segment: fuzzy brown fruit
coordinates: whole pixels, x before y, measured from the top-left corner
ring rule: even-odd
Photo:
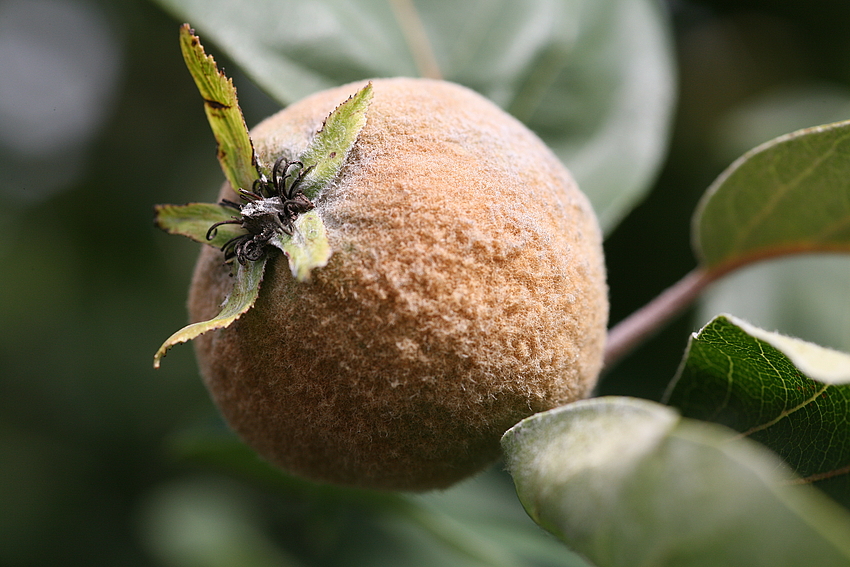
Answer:
[[[589,395],[601,366],[608,306],[600,232],[592,210],[567,171],[538,138],[517,121],[476,93],[451,83],[419,79],[377,79],[366,123],[341,173],[316,201],[334,253],[327,267],[314,270],[310,283],[296,282],[283,255],[270,260],[257,304],[228,329],[205,334],[194,342],[204,381],[231,427],[264,458],[290,472],[316,480],[370,488],[417,490],[444,487],[477,471],[497,458],[501,434],[524,417]],[[336,106],[363,85],[358,83],[318,93],[270,117],[251,132],[257,152],[267,164],[283,154],[297,156]],[[194,321],[213,318],[233,283],[220,251],[205,246],[198,261],[190,293],[190,314]],[[237,199],[226,183],[219,198]]]

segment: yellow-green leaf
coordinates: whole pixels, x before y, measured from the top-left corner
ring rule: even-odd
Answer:
[[[312,168],[304,181],[304,194],[310,199],[315,198],[321,191],[338,173],[366,121],[366,114],[372,98],[372,85],[369,83],[336,108],[325,121],[321,129],[311,141],[310,145],[298,160],[303,163],[305,168]]]
[[[219,71],[213,57],[206,54],[198,38],[187,23],[180,28],[180,45],[185,62],[204,100],[205,112],[218,144],[218,158],[224,173],[234,190],[240,188],[250,189],[258,176],[254,151],[243,115],[238,103],[236,90],[231,80]]]
[[[240,224],[225,224],[218,227],[211,233],[212,238],[208,240],[207,235],[211,226],[216,223],[231,220],[239,216],[237,210],[216,204],[204,203],[192,203],[185,205],[159,205],[155,207],[156,215],[155,219],[157,226],[169,233],[185,236],[200,243],[220,248],[231,239],[245,233]]]
[[[233,290],[224,300],[220,313],[211,320],[188,325],[171,336],[166,340],[156,353],[154,359],[154,369],[159,367],[161,359],[169,348],[175,345],[189,341],[206,332],[213,330],[226,328],[252,307],[257,299],[266,263],[268,257],[264,257],[255,262],[249,262],[244,265],[239,264],[235,278]]]
[[[764,258],[799,252],[850,251],[850,121],[804,129],[782,136],[753,149],[730,166],[707,191],[694,218],[694,245],[701,262],[706,268],[722,271]]]

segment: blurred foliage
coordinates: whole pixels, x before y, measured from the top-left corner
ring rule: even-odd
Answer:
[[[604,230],[610,229],[641,199],[653,179],[665,152],[675,84],[667,14],[655,0],[468,0],[460,3],[449,0],[375,0],[305,2],[300,0],[157,0],[178,16],[190,21],[205,41],[216,42],[246,73],[277,100],[286,105],[313,92],[352,81],[377,77],[420,76],[449,80],[468,87],[484,95],[534,130],[567,166],[592,203]]]
[[[739,437],[726,427],[681,417],[676,410],[647,400],[610,396],[583,400],[533,415],[511,428],[501,441],[520,499],[533,518],[599,567],[665,566],[794,567],[801,565],[844,566],[850,558],[850,514],[810,485],[782,485],[791,473],[774,453],[746,437]]]
[[[202,420],[218,421],[199,379],[190,349],[174,350],[165,369],[154,373],[149,358],[164,336],[185,322],[184,300],[197,245],[167,236],[152,226],[152,203],[207,201],[221,180],[212,136],[176,43],[179,22],[144,0],[5,0],[0,3],[0,175],[3,274],[0,283],[0,565],[217,565],[228,557],[243,565],[398,565],[416,552],[434,565],[463,559],[435,534],[366,503],[319,498],[309,490],[271,488],[232,471],[213,471],[163,450],[170,435]],[[695,265],[690,246],[690,216],[702,192],[741,150],[796,128],[845,117],[850,97],[850,7],[845,0],[824,0],[816,5],[800,0],[671,0],[680,78],[679,105],[669,157],[652,194],[616,228],[606,243],[614,322],[641,306]],[[741,298],[741,289],[773,289],[771,297],[759,297],[764,316],[783,318],[782,324],[753,322],[829,345],[850,349],[850,316],[833,303],[806,310],[798,294],[779,285],[847,286],[847,266],[805,258],[809,282],[748,270],[728,297]],[[684,317],[607,376],[599,391],[658,399],[678,365],[689,331],[708,319]],[[510,545],[519,550],[538,533],[519,506],[508,478],[496,470],[447,493],[417,497],[456,521],[467,510],[489,501],[511,519],[495,521],[486,528],[504,540],[524,534]],[[249,126],[279,108],[219,53],[214,54],[236,83]],[[542,557],[539,549],[520,556],[521,564],[581,564],[565,553]],[[249,549],[252,555],[197,557],[198,540],[228,546],[228,553]],[[711,314],[724,309],[720,288]]]

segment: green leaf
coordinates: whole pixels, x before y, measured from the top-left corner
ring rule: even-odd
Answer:
[[[648,565],[655,567],[721,566],[846,566],[850,560],[850,515],[809,486],[782,484],[789,476],[776,456],[748,439],[734,439],[734,434],[722,426],[681,418],[673,409],[649,401],[627,398],[598,398],[579,402],[527,418],[507,432],[501,441],[519,496],[530,516],[598,567]]]
[[[684,416],[717,422],[730,427],[774,450],[802,477],[822,488],[844,504],[850,506],[850,355],[760,329],[732,317],[722,315],[713,320],[691,339],[683,364],[666,397],[667,403],[680,409]]]
[[[218,144],[218,158],[224,174],[234,189],[244,188],[249,190],[258,176],[253,146],[237,98],[236,90],[231,80],[219,71],[213,57],[206,55],[199,39],[189,27],[187,23],[180,28],[180,46],[186,64],[204,100],[204,106],[207,117]]]
[[[230,56],[258,84],[285,106],[316,91],[356,80],[393,76],[424,76],[442,78],[471,87],[500,105],[535,130],[569,167],[592,202],[607,231],[645,194],[665,154],[675,89],[674,64],[666,14],[655,0],[481,0],[463,3],[452,0],[374,2],[370,0],[301,2],[297,0],[158,0],[180,18],[190,21]]]
[[[207,237],[208,231],[213,224],[230,220],[238,216],[238,212],[233,209],[216,204],[202,203],[193,203],[185,205],[158,205],[154,208],[156,212],[155,221],[157,226],[169,233],[185,236],[200,243],[220,248],[229,240],[246,232],[239,224],[227,224],[217,227],[208,241]]]
[[[308,281],[312,269],[326,266],[332,254],[325,228],[317,212],[313,210],[299,216],[294,223],[295,229],[292,236],[283,234],[272,239],[271,243],[280,249],[286,254],[293,277],[300,281]]]
[[[722,271],[764,258],[799,252],[830,251],[850,251],[850,121],[801,130],[775,139],[747,153],[729,167],[711,186],[701,202],[694,220],[694,245],[702,264],[709,269]]]
[[[224,300],[220,313],[211,320],[188,325],[172,335],[166,340],[156,353],[154,359],[154,369],[159,367],[161,359],[169,348],[177,344],[189,341],[206,332],[213,330],[226,328],[252,307],[257,299],[266,263],[268,257],[264,257],[256,262],[249,262],[245,265],[239,264],[236,272],[233,290]]]
[[[312,168],[303,181],[305,197],[312,200],[336,177],[355,142],[366,121],[366,114],[372,99],[372,85],[369,83],[336,108],[325,121],[321,129],[311,141],[309,146],[299,159],[305,168]]]

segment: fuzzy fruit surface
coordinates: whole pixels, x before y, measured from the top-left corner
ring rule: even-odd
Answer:
[[[204,382],[231,427],[264,458],[287,471],[311,479],[353,486],[399,490],[422,490],[445,487],[482,469],[498,457],[501,434],[524,417],[588,396],[601,367],[608,311],[607,291],[600,232],[590,205],[564,167],[533,133],[480,95],[451,83],[420,79],[377,79],[365,125],[340,174],[315,201],[334,253],[326,267],[314,270],[309,283],[295,281],[282,254],[270,260],[256,305],[229,328],[203,335],[194,342]],[[265,164],[287,154],[294,160],[336,106],[363,85],[358,83],[315,94],[267,119],[251,132],[255,147]],[[196,266],[190,294],[190,315],[194,321],[213,318],[233,283],[220,251],[205,246]],[[226,183],[218,197],[237,199]]]

